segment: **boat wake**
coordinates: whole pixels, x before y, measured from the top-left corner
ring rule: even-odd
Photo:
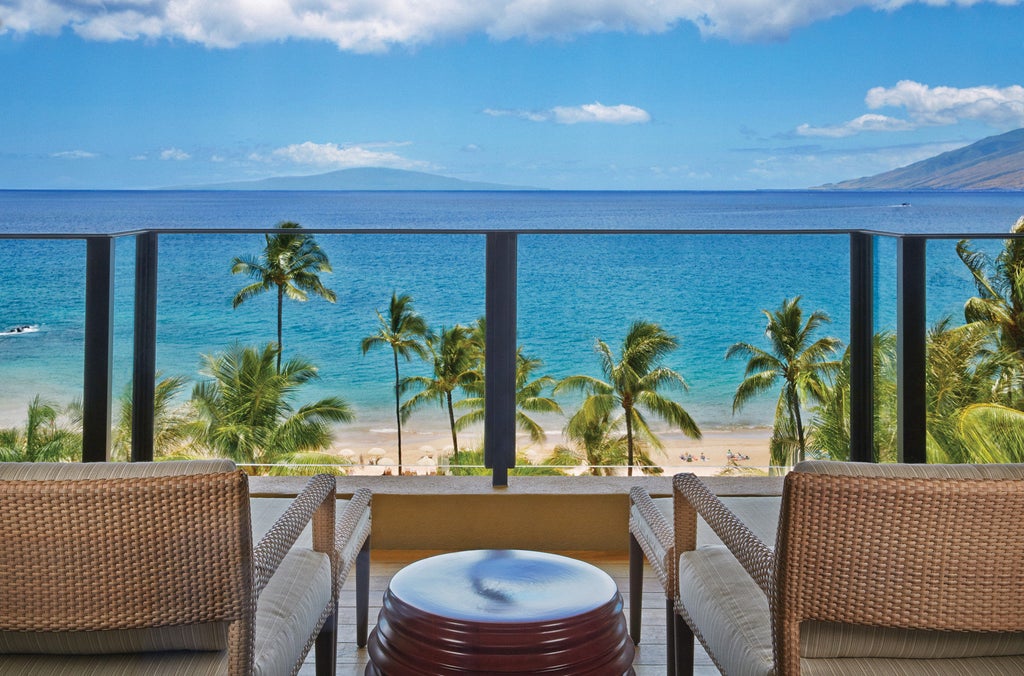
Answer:
[[[0,331],[0,336],[14,336],[39,332],[39,326],[32,324],[22,324],[9,327],[2,331]]]

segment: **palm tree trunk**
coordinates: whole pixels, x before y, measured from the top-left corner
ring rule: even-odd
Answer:
[[[400,404],[400,384],[398,354],[397,349],[393,349],[395,376],[395,410],[397,430],[397,448],[398,470],[398,475],[402,476],[402,446],[401,427]]]
[[[801,462],[805,460],[806,452],[806,443],[800,410],[799,395],[794,385],[791,391],[792,392],[791,401],[791,408],[794,421],[796,426],[797,432],[798,447],[797,452],[798,454],[797,461]]]
[[[276,359],[276,370],[279,375],[281,371],[281,362],[283,350],[283,303],[284,291],[283,286],[278,286],[277,322],[277,341],[278,351]]]
[[[455,422],[453,404],[451,392],[447,392],[446,395],[448,412],[453,444],[453,458],[457,461],[459,452],[457,442],[457,436],[455,428]]]
[[[631,408],[625,407],[625,413],[627,437],[628,460],[627,475],[629,476],[633,476],[634,454],[634,450],[632,429]]]

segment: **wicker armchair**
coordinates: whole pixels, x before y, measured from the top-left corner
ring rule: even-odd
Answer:
[[[673,497],[653,498],[644,487],[634,486],[629,493],[630,502],[629,527],[630,536],[629,581],[630,634],[635,644],[640,645],[642,631],[644,563],[645,557],[658,580],[665,595],[666,619],[666,663],[669,676],[676,673],[676,664],[692,664],[692,640],[677,651],[674,639],[676,572],[677,565],[673,524]],[[773,542],[778,523],[779,497],[775,496],[738,496],[722,498],[727,507],[749,526],[757,536]],[[698,520],[697,546],[723,545],[721,541],[702,520]]]
[[[228,461],[190,461],[186,462],[63,464],[0,463],[0,674],[121,674],[297,674],[310,648],[316,643],[317,674],[335,673],[337,593],[345,572],[340,568],[346,543],[336,540],[338,535],[354,537],[360,551],[369,529],[368,515],[363,533],[355,528],[368,508],[369,496],[356,494],[352,514],[346,506],[341,521],[347,530],[335,528],[335,480],[330,475],[316,475],[254,547],[247,476]],[[312,520],[311,547],[292,546]]]
[[[1024,674],[1024,465],[885,465],[827,462],[801,463],[786,477],[775,550],[759,539],[696,477],[688,473],[674,476],[674,536],[678,561],[675,606],[678,615],[676,645],[698,638],[724,674],[820,675]],[[726,546],[696,548],[698,514],[711,525]]]

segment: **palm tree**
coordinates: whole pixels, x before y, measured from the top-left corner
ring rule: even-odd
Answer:
[[[744,379],[734,395],[733,412],[737,412],[754,397],[772,389],[781,378],[783,382],[776,408],[775,421],[770,449],[773,466],[787,465],[806,457],[807,441],[800,408],[807,397],[816,402],[824,401],[826,378],[839,369],[839,363],[827,359],[840,348],[841,342],[833,337],[825,337],[812,341],[812,334],[825,323],[831,322],[828,315],[821,311],[814,311],[805,323],[800,305],[801,296],[791,299],[785,299],[776,311],[762,310],[767,319],[765,334],[771,344],[771,351],[767,351],[745,342],[736,343],[729,347],[725,356],[727,360],[738,355],[748,358]]]
[[[277,290],[277,345],[279,349],[276,364],[280,371],[283,348],[283,301],[285,297],[302,302],[308,301],[309,293],[319,296],[332,303],[336,301],[336,293],[322,284],[318,273],[333,271],[328,259],[313,236],[295,232],[302,227],[296,222],[281,222],[277,227],[285,232],[273,235],[265,235],[265,247],[259,257],[247,256],[233,258],[231,274],[244,274],[255,280],[238,291],[233,300],[234,309],[249,299],[273,288]]]
[[[978,294],[967,301],[964,308],[965,320],[969,323],[983,323],[997,330],[1000,350],[1012,358],[1000,373],[999,389],[1005,403],[1016,406],[1024,396],[1024,239],[1012,238],[1005,241],[1004,248],[994,259],[982,252],[971,250],[969,240],[960,240],[957,245],[957,253],[972,275]],[[1013,234],[1024,234],[1024,215],[1010,228]]]
[[[650,429],[641,408],[669,423],[691,438],[700,439],[702,435],[696,423],[680,404],[659,394],[658,390],[665,386],[675,385],[687,390],[687,385],[680,373],[659,364],[661,360],[678,347],[678,341],[657,324],[638,320],[632,324],[622,344],[620,356],[617,360],[608,345],[599,339],[595,342],[605,380],[583,375],[570,376],[561,381],[554,389],[555,393],[568,390],[588,395],[573,419],[579,418],[578,425],[585,425],[587,420],[611,419],[614,425],[619,420],[610,418],[613,412],[621,407],[626,430],[628,475],[632,476],[635,457],[635,434],[640,435],[657,448],[663,448],[661,441]]]
[[[423,318],[412,309],[413,299],[407,295],[399,296],[393,292],[386,317],[377,311],[379,326],[377,333],[363,338],[361,346],[364,355],[371,349],[378,346],[390,346],[393,354],[395,381],[394,387],[397,436],[398,474],[402,475],[402,439],[401,435],[402,419],[400,409],[401,382],[399,368],[399,355],[407,361],[414,355],[426,360],[428,352],[423,342],[428,334],[428,328]]]
[[[541,443],[547,438],[542,427],[526,413],[563,413],[560,405],[553,399],[541,396],[544,390],[557,384],[555,380],[550,374],[531,379],[533,373],[543,365],[542,360],[526,356],[521,346],[516,352],[516,412],[515,416],[517,427],[528,434],[532,443]],[[465,388],[476,396],[467,397],[455,405],[472,410],[456,419],[456,428],[460,431],[471,425],[482,422],[485,416],[485,401],[482,391],[483,379],[482,376],[475,387]]]
[[[873,335],[874,424],[873,429],[873,454],[876,462],[897,462],[896,416],[897,393],[896,388],[896,336],[893,332],[883,331]],[[840,368],[833,383],[825,383],[824,399],[815,409],[809,433],[809,446],[829,459],[847,461],[850,455],[850,351],[848,347],[844,352]]]
[[[593,419],[582,416],[574,416],[566,427],[565,434],[569,443],[556,445],[548,462],[554,465],[562,466],[587,465],[591,474],[597,476],[611,476],[614,472],[614,467],[628,464],[628,446],[626,437],[612,422],[609,417]],[[653,462],[641,451],[638,455],[639,464],[653,466]]]
[[[1024,463],[1024,411],[995,404],[971,404],[962,411],[959,417],[960,436],[971,451],[969,463]]]
[[[995,385],[1014,359],[1002,350],[992,348],[997,339],[991,326],[978,322],[952,328],[948,316],[930,329],[927,340],[928,355],[926,377],[927,419],[927,457],[929,462],[942,463],[974,463],[974,448],[965,436],[962,424],[964,413],[976,404],[995,404],[1000,397]],[[973,417],[974,428],[983,421],[1000,419],[981,412]]]
[[[82,461],[82,439],[80,431],[76,431],[68,420],[63,418],[64,412],[55,404],[44,400],[37,394],[29,404],[27,410],[27,419],[24,428],[15,427],[0,429],[0,462],[59,462]]]
[[[479,350],[470,339],[471,329],[461,325],[456,325],[450,328],[442,328],[440,336],[432,336],[427,342],[431,355],[433,367],[433,376],[414,376],[403,379],[401,387],[403,393],[416,388],[421,390],[401,405],[402,420],[406,420],[416,410],[427,403],[435,402],[447,410],[452,438],[453,452],[457,460],[459,453],[453,394],[458,388],[471,388],[479,383],[481,375],[477,368],[479,357]]]
[[[204,355],[205,373],[212,379],[195,385],[192,394],[192,403],[201,422],[199,440],[218,455],[229,458],[240,464],[274,464],[278,463],[328,465],[337,464],[337,457],[322,452],[331,442],[330,423],[351,422],[353,416],[347,403],[338,397],[329,397],[294,409],[291,401],[300,387],[318,377],[317,370],[312,363],[299,359],[287,360],[278,371],[273,363],[280,350],[271,342],[261,349],[237,345],[220,354]]]
[[[154,400],[154,457],[163,459],[195,457],[198,453],[196,449],[187,446],[197,431],[197,419],[189,403],[175,407],[174,402],[186,385],[188,379],[177,375],[164,378],[158,372]],[[111,460],[127,461],[131,455],[133,402],[132,397],[132,384],[128,383],[118,400],[119,415],[113,431],[111,454]]]

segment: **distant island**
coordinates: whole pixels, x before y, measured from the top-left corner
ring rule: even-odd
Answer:
[[[242,190],[265,191],[272,190],[295,191],[488,191],[533,190],[538,188],[469,181],[422,172],[384,168],[351,168],[313,175],[274,177],[256,180],[185,186],[179,186],[172,189],[203,190]]]
[[[1024,128],[990,137],[969,145],[910,165],[873,176],[818,186],[814,189],[832,190],[899,191],[1024,191]]]

